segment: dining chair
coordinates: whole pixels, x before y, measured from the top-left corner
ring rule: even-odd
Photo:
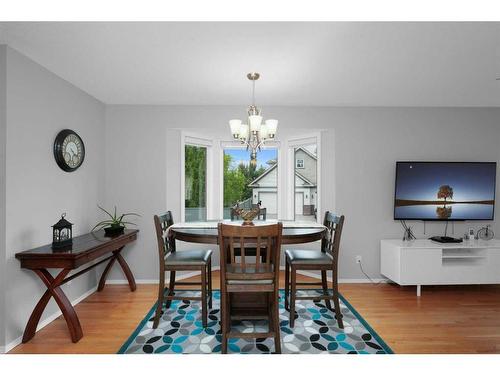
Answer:
[[[321,242],[321,251],[303,250],[293,250],[289,249],[285,250],[285,309],[289,310],[290,316],[289,321],[290,327],[294,327],[295,313],[295,304],[296,300],[324,300],[328,309],[332,310],[330,301],[333,300],[335,309],[335,316],[340,328],[344,328],[340,308],[338,288],[338,261],[341,235],[344,222],[344,216],[339,216],[327,211],[324,218],[324,225],[326,228],[326,233]],[[321,271],[321,282],[302,282],[298,283],[296,280],[296,274],[298,270]],[[297,285],[317,286],[321,286],[323,294],[318,296],[306,295],[297,296]],[[329,293],[327,278],[327,271],[332,271],[332,294]]]
[[[227,352],[229,338],[259,339],[273,337],[275,344],[275,353],[281,353],[279,314],[279,275],[280,253],[282,233],[282,222],[270,225],[243,226],[218,223],[218,230],[220,253],[221,310],[222,354]],[[267,303],[267,310],[264,315],[237,315],[237,311],[232,311],[231,301],[236,293],[263,293]],[[269,322],[269,332],[240,332],[232,329],[232,320],[261,320],[266,318]],[[255,249],[255,253],[252,257],[246,253],[246,244]],[[238,257],[235,250],[236,243],[240,252]],[[263,247],[266,251],[263,258],[262,251]]]
[[[207,250],[199,249],[176,251],[175,244],[175,238],[169,234],[168,228],[174,224],[171,210],[161,215],[154,215],[154,220],[157,238],[159,261],[159,284],[157,305],[154,319],[153,328],[158,328],[164,300],[167,310],[171,305],[171,300],[192,300],[201,301],[202,313],[202,324],[206,329],[207,323],[207,300],[208,302],[208,307],[212,309],[212,285],[211,262],[212,250]],[[201,296],[175,296],[175,285],[194,285],[201,286]],[[184,282],[175,280],[176,271],[201,271],[201,282]],[[167,295],[165,295],[165,272],[170,271],[170,277]]]

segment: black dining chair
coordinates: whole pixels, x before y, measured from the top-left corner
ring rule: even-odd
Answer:
[[[194,300],[201,301],[202,309],[202,324],[206,329],[207,323],[207,300],[208,302],[208,307],[212,309],[212,285],[211,260],[212,250],[204,250],[200,249],[176,251],[175,244],[175,239],[170,234],[168,229],[173,223],[172,213],[169,211],[161,215],[155,215],[154,220],[157,238],[159,259],[159,280],[157,305],[154,319],[153,328],[157,328],[162,312],[163,302],[166,301],[166,308],[169,308],[172,300]],[[175,295],[175,285],[201,285],[201,297],[195,296],[191,297]],[[201,271],[201,282],[184,282],[175,280],[176,271]],[[165,295],[165,273],[170,270],[170,280],[167,295]]]
[[[335,316],[340,328],[344,328],[340,308],[338,286],[338,261],[341,235],[344,222],[344,216],[339,216],[327,211],[324,218],[324,225],[326,228],[326,234],[321,242],[321,251],[287,249],[285,252],[285,308],[289,310],[290,316],[289,321],[290,327],[294,327],[295,313],[295,300],[324,300],[328,309],[332,310],[330,301],[333,300],[335,309]],[[298,270],[321,271],[321,282],[308,282],[298,283],[296,280],[296,274]],[[322,287],[323,294],[318,296],[306,295],[297,296],[297,285],[305,285],[312,286],[317,285]],[[332,295],[329,291],[327,279],[327,271],[332,271]]]

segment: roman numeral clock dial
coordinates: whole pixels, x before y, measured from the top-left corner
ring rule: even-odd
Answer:
[[[83,141],[77,133],[69,129],[65,129],[58,133],[54,142],[54,155],[56,162],[60,168],[67,172],[72,172],[79,168],[84,161],[85,153],[85,149]]]

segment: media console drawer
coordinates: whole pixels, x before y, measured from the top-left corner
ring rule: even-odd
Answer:
[[[406,242],[399,240],[381,240],[381,274],[400,285],[417,285],[417,295],[419,295],[422,285],[485,284],[500,284],[500,241],[495,240],[487,241],[471,241],[458,244],[440,244],[427,240],[417,240],[410,242]]]

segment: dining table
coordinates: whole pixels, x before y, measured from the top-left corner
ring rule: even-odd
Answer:
[[[243,221],[229,220],[209,220],[207,221],[175,223],[169,227],[168,238],[169,243],[175,249],[176,240],[191,243],[213,245],[218,245],[218,223],[221,222],[236,225],[241,225]],[[280,221],[283,225],[282,236],[282,245],[292,245],[309,243],[322,240],[327,233],[325,225],[314,222]],[[268,308],[268,295],[261,293],[246,293],[234,293],[230,301],[231,314],[243,317],[248,316],[265,315]],[[256,220],[253,224],[257,226],[277,223],[277,220]],[[218,247],[212,250],[218,251]]]

